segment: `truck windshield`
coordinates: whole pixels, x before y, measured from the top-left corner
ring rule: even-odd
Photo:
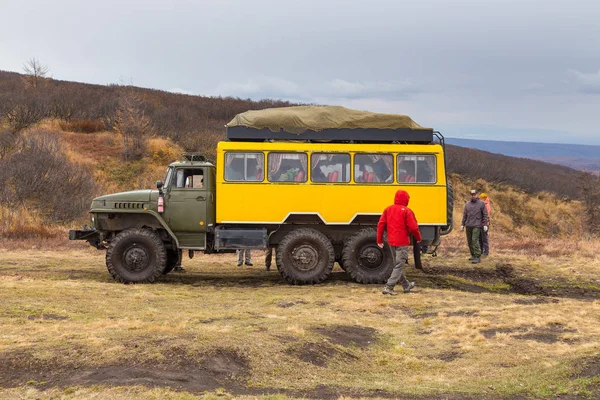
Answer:
[[[169,168],[168,168],[164,183],[164,187],[169,187],[170,183],[170,181],[172,178],[173,172],[173,168],[171,167]]]

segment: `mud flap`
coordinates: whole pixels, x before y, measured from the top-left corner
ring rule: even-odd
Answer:
[[[421,259],[421,253],[420,244],[415,242],[413,245],[413,252],[415,268],[418,269],[422,270],[423,269]]]

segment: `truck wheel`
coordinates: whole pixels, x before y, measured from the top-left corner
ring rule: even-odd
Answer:
[[[385,283],[390,276],[394,266],[393,257],[390,246],[386,243],[382,249],[377,246],[375,229],[370,228],[359,231],[348,239],[345,245],[342,253],[342,257],[346,272],[357,282],[370,284],[377,283]]]
[[[282,277],[288,282],[292,284],[313,284],[321,282],[331,273],[335,259],[335,255],[333,246],[330,240],[322,233],[314,229],[306,228],[301,228],[288,233],[281,241],[278,246],[276,252],[276,261],[277,267]]]
[[[163,243],[160,238],[155,232],[145,229],[135,228],[123,231],[116,236],[111,242],[106,253],[106,264],[109,272],[114,279],[123,283],[152,283],[162,274],[166,267],[167,263],[167,254]]]
[[[166,249],[167,259],[166,266],[164,270],[163,271],[163,275],[165,275],[172,271],[176,266],[180,266],[181,264],[182,254],[182,250],[178,250],[168,249],[167,251]]]
[[[448,224],[442,227],[440,234],[443,235],[449,234],[452,230],[453,224],[453,214],[454,200],[452,183],[449,180],[447,183],[447,220]]]

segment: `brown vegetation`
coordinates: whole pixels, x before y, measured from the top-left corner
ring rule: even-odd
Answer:
[[[472,180],[480,178],[488,182],[513,186],[532,194],[540,192],[551,192],[563,197],[574,199],[581,198],[579,180],[587,180],[593,178],[591,174],[554,164],[523,158],[512,157],[469,148],[447,145],[446,158],[448,171]]]
[[[223,134],[223,126],[237,114],[252,109],[260,109],[293,105],[288,102],[272,100],[253,101],[246,99],[227,97],[210,97],[176,94],[163,91],[126,86],[112,85],[105,86],[55,80],[48,80],[44,86],[35,91],[29,90],[23,79],[23,75],[10,72],[0,71],[0,120],[6,119],[14,130],[22,130],[44,118],[55,118],[66,121],[102,121],[105,130],[113,130],[117,119],[117,113],[123,92],[138,99],[137,107],[149,120],[154,134],[169,137],[186,149],[198,149],[198,142],[206,135],[218,136]]]

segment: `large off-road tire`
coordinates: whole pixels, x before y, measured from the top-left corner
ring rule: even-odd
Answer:
[[[109,245],[106,255],[106,264],[109,272],[114,279],[123,283],[151,283],[164,273],[167,263],[167,255],[165,247],[159,236],[154,231],[146,229],[134,228],[120,232]]]
[[[181,265],[182,255],[182,250],[167,249],[166,251],[167,257],[166,265],[164,270],[163,271],[163,275],[165,275],[172,271],[176,266],[180,266]]]
[[[389,245],[386,242],[383,248],[378,247],[376,241],[376,230],[371,228],[360,230],[347,240],[342,253],[342,258],[346,271],[355,282],[368,284],[381,283],[385,283],[390,276],[394,267],[392,251]]]
[[[276,251],[276,261],[277,267],[282,277],[288,282],[295,285],[302,284],[313,284],[321,282],[331,273],[335,259],[335,255],[333,246],[330,240],[322,233],[314,229],[308,228],[302,228],[289,232],[280,242]]]

